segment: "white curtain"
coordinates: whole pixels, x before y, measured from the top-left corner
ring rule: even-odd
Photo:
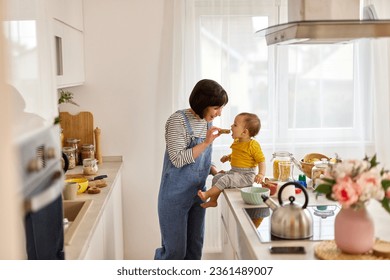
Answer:
[[[390,81],[389,77],[390,73],[390,46],[389,39],[382,39],[371,42],[373,57],[372,64],[371,66],[373,70],[371,74],[372,84],[374,95],[374,128],[375,150],[378,156],[378,161],[388,169],[390,169],[390,146],[389,142],[390,136]]]
[[[265,39],[255,34],[257,30],[286,21],[287,11],[287,0],[278,1],[262,0],[166,0],[173,4],[174,15],[173,19],[172,78],[173,99],[172,106],[174,110],[188,108],[188,98],[195,83],[202,78],[209,78],[218,81],[229,93],[229,102],[223,111],[222,116],[214,121],[214,125],[224,128],[229,128],[236,114],[240,112],[247,111],[258,114],[262,122],[262,129],[257,137],[267,159],[267,177],[272,174],[271,155],[277,151],[290,151],[299,161],[306,153],[317,152],[333,157],[336,153],[342,158],[360,158],[377,153],[379,161],[390,167],[390,148],[388,144],[390,131],[390,125],[389,44],[387,40],[363,41],[342,45],[323,45],[275,46],[267,47]],[[221,250],[220,206],[206,212],[206,234],[204,252],[215,253]],[[231,166],[218,162],[221,156],[230,152],[231,136],[221,136],[214,142],[213,159],[219,169],[227,170]],[[294,170],[294,176],[300,174],[300,170]]]
[[[388,42],[364,41],[342,45],[325,45],[267,46],[264,39],[255,34],[256,30],[285,21],[286,8],[284,0],[279,7],[274,1],[258,0],[176,0],[175,5],[174,36],[174,61],[173,82],[175,95],[173,107],[177,109],[188,107],[188,97],[194,84],[201,78],[211,78],[222,84],[229,94],[229,103],[224,109],[222,117],[213,122],[216,126],[229,127],[238,112],[249,111],[258,114],[262,121],[262,128],[257,138],[261,144],[269,164],[267,175],[272,173],[270,161],[274,152],[284,150],[291,151],[299,161],[306,153],[317,152],[333,157],[337,154],[342,158],[359,158],[376,153],[383,164],[389,160],[389,149],[386,145],[389,131],[389,98],[388,69],[389,53]],[[220,138],[215,142],[213,160],[218,164],[220,156],[228,152],[232,139],[227,136]],[[220,164],[219,169],[228,169],[228,166]]]

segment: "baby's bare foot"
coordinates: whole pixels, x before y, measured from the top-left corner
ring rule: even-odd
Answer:
[[[206,202],[199,205],[203,208],[216,207],[217,207],[218,203],[215,201],[210,201]]]
[[[205,192],[202,192],[200,189],[198,192],[198,196],[203,200],[201,201],[206,201],[207,199],[206,195],[205,197]]]

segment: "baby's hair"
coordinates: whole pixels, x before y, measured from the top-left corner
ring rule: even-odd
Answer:
[[[257,115],[255,114],[244,112],[239,114],[238,115],[238,116],[242,116],[244,117],[245,127],[249,131],[250,137],[254,137],[255,136],[259,133],[261,126],[261,122]]]

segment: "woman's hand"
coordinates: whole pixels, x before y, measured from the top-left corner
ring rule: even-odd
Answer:
[[[220,136],[219,131],[220,129],[218,127],[214,127],[214,126],[207,130],[206,136],[205,143],[209,145],[213,143],[214,140]]]
[[[204,150],[206,150],[208,146],[212,144],[215,139],[220,136],[218,132],[219,130],[219,128],[215,127],[211,127],[211,128],[207,130],[206,137],[205,141],[197,145],[192,148],[193,157],[194,159],[198,158],[200,154],[204,152]]]

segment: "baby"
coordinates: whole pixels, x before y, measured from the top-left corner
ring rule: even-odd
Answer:
[[[235,118],[234,123],[231,125],[233,142],[230,147],[232,151],[230,155],[225,155],[220,159],[222,163],[230,160],[231,166],[231,170],[227,172],[222,171],[215,175],[212,181],[212,187],[203,193],[200,189],[198,192],[198,196],[205,202],[200,205],[204,208],[213,207],[217,207],[217,200],[221,192],[226,188],[237,187],[237,188],[249,186],[255,182],[258,183],[262,183],[265,173],[266,166],[265,163],[265,158],[259,143],[252,137],[256,136],[259,132],[261,127],[261,122],[257,115],[245,112],[238,114]],[[256,173],[256,169],[258,169],[257,175]]]

